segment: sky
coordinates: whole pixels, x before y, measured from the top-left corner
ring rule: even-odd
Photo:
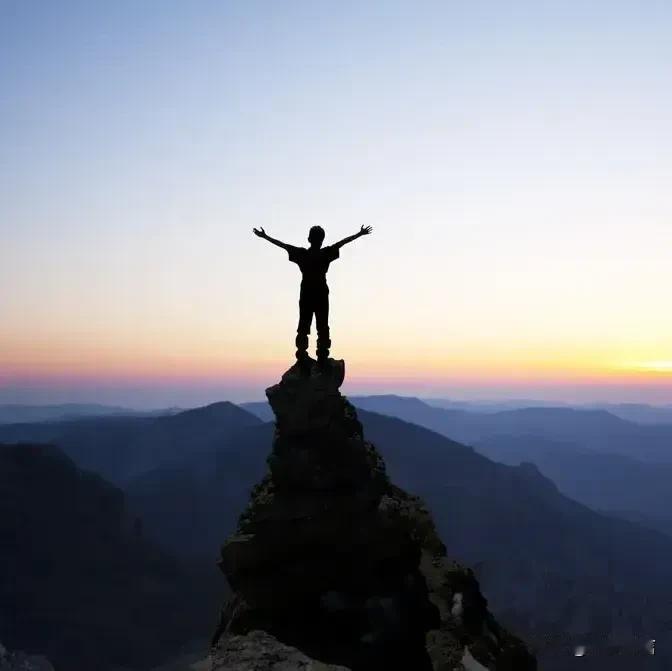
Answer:
[[[395,2],[104,0],[0,0],[0,402],[100,401],[150,407],[258,399],[293,361],[300,273],[283,251],[253,236],[253,226],[291,244],[303,245],[310,225],[324,226],[328,244],[371,224],[374,233],[345,247],[330,269],[332,356],[347,360],[346,394],[387,392],[453,398],[531,397],[570,401],[611,400],[672,403],[672,264],[672,81],[672,4],[664,0]]]

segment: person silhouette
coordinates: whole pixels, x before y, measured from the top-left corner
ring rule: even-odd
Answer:
[[[316,350],[318,363],[323,364],[327,361],[331,345],[329,323],[329,290],[326,279],[326,274],[331,262],[339,258],[341,248],[346,244],[371,233],[372,226],[362,226],[359,232],[345,238],[330,246],[322,247],[325,236],[325,230],[319,226],[313,226],[308,233],[309,248],[296,247],[277,240],[266,234],[263,228],[253,228],[254,234],[287,251],[290,261],[297,264],[302,274],[299,303],[299,319],[295,344],[297,348],[296,355],[297,360],[305,362],[309,359],[308,351],[310,329],[314,313],[317,333],[317,345]]]

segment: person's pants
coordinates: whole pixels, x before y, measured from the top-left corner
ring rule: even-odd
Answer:
[[[317,358],[323,360],[328,358],[331,342],[328,322],[329,308],[329,294],[327,289],[326,291],[310,292],[302,292],[299,301],[299,320],[296,339],[297,359],[305,354],[308,348],[308,341],[313,315],[315,316],[317,335]]]

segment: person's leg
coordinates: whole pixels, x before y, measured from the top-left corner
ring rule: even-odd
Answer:
[[[296,355],[297,360],[301,360],[307,358],[307,353],[309,342],[308,336],[310,331],[313,313],[313,308],[312,301],[309,296],[302,293],[299,302],[299,320],[295,342],[297,348]]]
[[[328,292],[324,292],[317,299],[315,303],[315,312],[317,336],[317,354],[318,362],[326,362],[331,345],[329,323],[328,325],[329,307],[329,297]]]

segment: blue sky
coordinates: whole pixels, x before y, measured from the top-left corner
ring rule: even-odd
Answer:
[[[664,2],[113,2],[3,2],[0,8],[0,286],[10,289],[0,294],[0,400],[108,397],[131,385],[184,402],[196,388],[235,398],[254,397],[292,361],[298,275],[282,253],[251,236],[251,227],[260,225],[275,236],[300,245],[310,225],[320,223],[332,241],[371,223],[375,234],[348,247],[331,270],[333,355],[348,359],[352,389],[450,394],[535,393],[672,401],[668,376],[643,372],[651,362],[672,362],[672,319],[669,308],[671,222],[672,102],[670,82],[672,6]]]

